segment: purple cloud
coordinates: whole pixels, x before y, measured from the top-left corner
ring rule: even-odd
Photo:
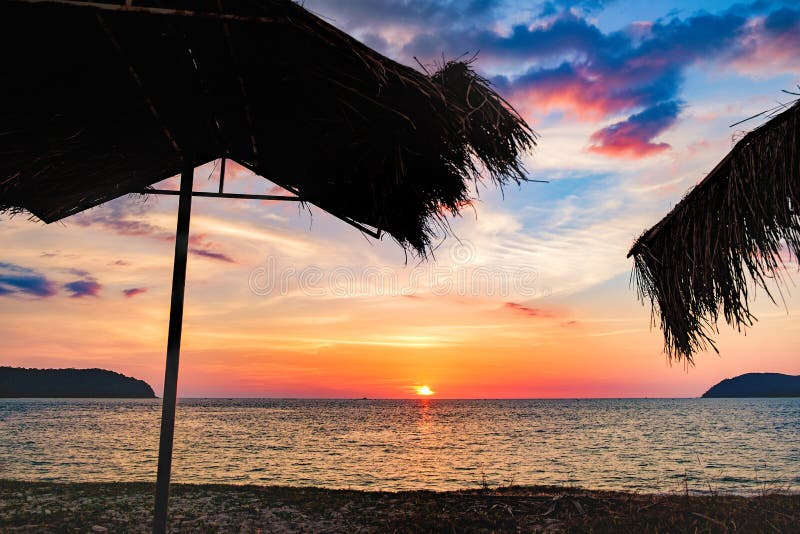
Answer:
[[[40,298],[51,297],[57,293],[57,289],[56,284],[43,275],[32,269],[13,264],[0,262],[0,296],[16,295],[21,294]]]
[[[99,293],[102,288],[101,284],[92,279],[88,279],[84,280],[80,280],[64,284],[64,288],[71,293],[71,298],[80,298],[89,296],[92,297],[98,297]]]

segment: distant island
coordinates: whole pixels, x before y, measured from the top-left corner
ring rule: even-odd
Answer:
[[[111,371],[102,369],[44,369],[0,367],[0,398],[155,398],[154,390],[146,382]]]
[[[800,376],[795,376],[777,373],[748,373],[732,378],[723,380],[704,393],[701,398],[736,398],[759,397],[800,397]]]

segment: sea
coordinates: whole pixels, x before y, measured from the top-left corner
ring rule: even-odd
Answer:
[[[308,486],[370,490],[445,490],[512,485],[555,485],[627,491],[750,494],[776,490],[797,491],[800,487],[800,399],[616,399],[540,400],[450,400],[426,398],[405,400],[180,399],[177,414],[172,480],[176,482]],[[66,481],[153,481],[156,474],[160,410],[160,399],[0,399],[0,479]]]

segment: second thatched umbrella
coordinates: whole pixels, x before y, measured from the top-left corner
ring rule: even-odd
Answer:
[[[68,0],[12,0],[0,4],[0,46],[7,52],[1,78],[4,95],[1,105],[0,212],[29,212],[48,224],[129,193],[163,193],[180,195],[163,402],[154,532],[164,532],[166,524],[191,203],[192,195],[310,202],[377,238],[385,231],[405,247],[424,256],[447,213],[456,214],[469,199],[470,183],[484,175],[497,184],[526,180],[520,156],[535,145],[535,135],[514,110],[463,62],[451,62],[430,76],[385,58],[288,0],[267,0],[240,2],[164,0],[138,3],[88,2]],[[192,192],[193,168],[217,158],[231,158],[291,192],[294,196],[240,195],[217,193]],[[154,191],[150,185],[181,173],[180,191]]]
[[[634,244],[628,255],[634,257],[634,278],[640,297],[652,303],[654,320],[658,315],[665,338],[665,350],[670,357],[684,358],[691,363],[693,354],[710,346],[717,350],[712,339],[720,312],[728,323],[740,330],[753,324],[755,318],[749,309],[750,291],[759,286],[772,298],[768,281],[782,278],[784,250],[800,262],[800,123],[800,102],[796,102],[787,109],[741,139],[724,159],[661,221],[642,235]]]

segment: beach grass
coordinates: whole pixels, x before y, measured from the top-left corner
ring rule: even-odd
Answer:
[[[755,496],[667,494],[662,495],[583,490],[579,488],[514,486],[445,492],[422,491],[382,492],[293,487],[174,484],[171,493],[169,526],[171,532],[556,532],[800,532],[800,493],[766,492]],[[149,483],[61,483],[0,480],[0,532],[149,532],[154,486]]]

